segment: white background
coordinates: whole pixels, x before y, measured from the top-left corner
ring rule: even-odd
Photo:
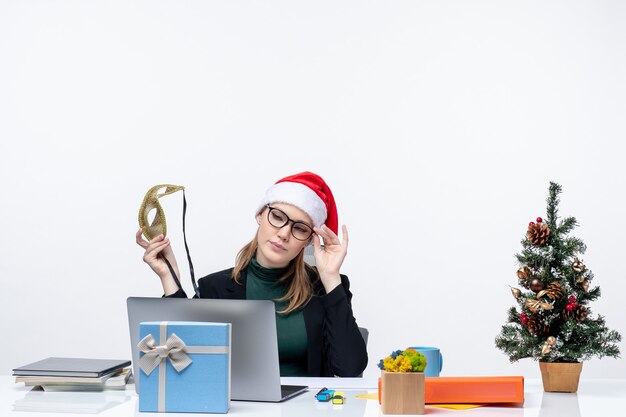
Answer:
[[[623,304],[626,298],[624,124],[626,88],[626,3],[619,1],[84,1],[0,1],[0,280],[0,333],[3,339],[0,373],[47,356],[130,357],[125,301],[128,296],[161,296],[161,284],[141,259],[142,251],[134,242],[139,204],[148,188],[161,182],[187,186],[189,245],[198,276],[232,266],[237,250],[255,234],[254,211],[266,188],[283,176],[309,169],[323,175],[335,193],[341,221],[350,229],[350,250],[342,271],[351,277],[355,317],[370,330],[368,376],[377,375],[377,360],[406,345],[437,345],[445,355],[443,375],[538,375],[538,365],[529,359],[513,364],[493,344],[513,300],[508,285],[517,285],[515,257],[529,221],[544,215],[549,180],[563,185],[561,214],[576,217],[581,225],[573,232],[589,246],[583,258],[604,293],[590,308],[606,317],[608,326],[626,335]],[[182,195],[162,198],[180,265],[185,263],[181,232]],[[589,360],[584,377],[624,377],[624,360]],[[189,293],[188,271],[184,270],[184,284]]]

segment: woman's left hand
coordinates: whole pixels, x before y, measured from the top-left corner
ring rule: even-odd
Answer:
[[[340,272],[340,268],[346,256],[349,240],[346,226],[342,224],[342,241],[340,241],[337,235],[325,225],[320,228],[314,228],[313,240],[314,248],[314,255],[319,275],[327,294],[341,283]],[[324,247],[321,246],[320,237],[323,239]]]

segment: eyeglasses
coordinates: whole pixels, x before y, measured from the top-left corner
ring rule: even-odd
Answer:
[[[282,228],[290,222],[292,223],[291,232],[292,236],[298,240],[305,241],[311,237],[314,231],[310,226],[305,223],[298,221],[291,220],[282,210],[267,205],[268,210],[268,220],[271,225],[276,228]]]

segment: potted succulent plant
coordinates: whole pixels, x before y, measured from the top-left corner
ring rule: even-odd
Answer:
[[[602,316],[593,317],[589,304],[600,296],[600,288],[592,285],[594,276],[579,258],[587,249],[581,239],[567,235],[578,225],[574,217],[559,219],[557,215],[561,186],[550,182],[546,219],[539,217],[529,223],[526,235],[522,241],[523,251],[516,256],[520,265],[517,275],[520,288],[511,287],[511,291],[519,306],[510,308],[507,321],[495,341],[496,346],[507,354],[511,362],[528,357],[539,361],[545,392],[576,392],[583,361],[593,356],[619,357],[619,349],[615,343],[621,340],[620,333],[608,329]]]
[[[425,387],[424,370],[426,366],[426,357],[422,354],[413,349],[409,348],[404,350],[397,350],[392,352],[390,356],[380,360],[378,366],[381,370],[381,405],[383,414],[424,414],[425,392]]]

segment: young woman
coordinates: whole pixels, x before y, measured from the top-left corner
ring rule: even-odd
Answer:
[[[312,172],[304,172],[281,179],[268,189],[255,214],[258,227],[254,238],[240,250],[233,268],[211,274],[198,280],[199,297],[204,298],[237,299],[266,299],[275,301],[281,376],[330,376],[353,377],[360,375],[366,367],[368,359],[365,345],[352,312],[348,278],[339,271],[347,252],[348,236],[346,225],[342,225],[342,241],[338,237],[338,216],[332,192],[322,178]],[[166,297],[187,297],[185,293],[175,282],[162,256],[167,258],[176,274],[180,275],[169,240],[161,235],[148,242],[138,230],[136,237],[137,242],[145,251],[143,259],[160,277]],[[304,247],[313,243],[316,268],[309,267],[304,260]]]

